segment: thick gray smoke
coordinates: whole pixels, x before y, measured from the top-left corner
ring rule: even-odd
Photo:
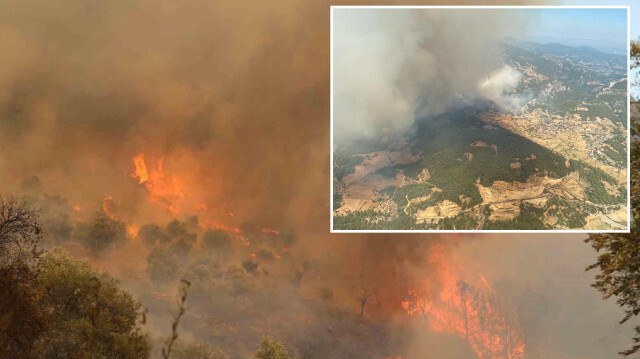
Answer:
[[[262,334],[270,334],[317,358],[384,358],[367,353],[388,345],[384,330],[368,331],[360,314],[362,292],[374,292],[364,311],[364,319],[384,321],[403,311],[400,302],[417,281],[433,272],[427,258],[433,242],[443,241],[475,271],[484,273],[492,284],[508,277],[507,293],[528,305],[521,313],[529,347],[545,354],[528,358],[613,358],[627,343],[629,329],[616,326],[621,313],[612,301],[604,302],[590,285],[593,274],[582,269],[595,260],[595,253],[579,239],[557,234],[542,242],[539,237],[479,236],[384,234],[329,235],[329,114],[328,31],[329,2],[255,1],[238,5],[212,0],[152,1],[29,0],[0,2],[0,50],[4,56],[0,74],[0,184],[7,193],[18,187],[52,194],[42,212],[47,237],[73,237],[75,218],[103,209],[105,195],[112,196],[116,216],[139,219],[138,225],[157,224],[165,231],[170,220],[158,219],[144,187],[131,177],[133,156],[142,151],[150,161],[163,156],[166,174],[185,180],[184,191],[212,207],[233,210],[219,222],[239,226],[246,221],[259,229],[248,247],[235,240],[235,254],[222,260],[181,262],[183,269],[203,277],[188,276],[193,282],[185,321],[181,323],[181,338],[192,335],[246,359]],[[401,11],[402,19],[385,18],[387,31],[361,20],[343,23],[344,32],[384,39],[385,49],[362,45],[371,55],[352,58],[359,66],[339,74],[364,81],[345,83],[363,90],[351,97],[362,102],[360,120],[351,122],[369,130],[367,115],[390,111],[376,120],[385,125],[405,114],[409,123],[424,98],[424,111],[439,112],[460,93],[478,93],[478,81],[502,66],[500,57],[472,58],[487,51],[491,42],[481,43],[477,31],[512,27],[513,17],[470,17],[436,24]],[[167,335],[171,319],[167,309],[175,308],[175,293],[153,284],[146,274],[147,255],[141,242],[133,242],[94,259],[136,294],[150,310],[149,320],[158,324],[158,335]],[[294,228],[298,238],[287,255],[277,235],[260,232],[262,225],[278,229]],[[402,358],[451,358],[427,348]],[[251,275],[241,265],[250,259],[271,274]],[[439,351],[458,350],[460,340],[438,346]],[[374,80],[387,85],[387,92],[375,96]],[[221,271],[229,274],[230,283],[217,278]],[[446,24],[457,33],[436,30]],[[276,251],[283,257],[275,260],[268,253]],[[427,84],[455,80],[438,87]],[[402,327],[395,327],[398,336],[404,338]],[[345,354],[337,351],[346,347],[355,349]],[[441,52],[426,51],[438,44]],[[435,62],[447,65],[435,71]],[[416,335],[416,347],[425,339]],[[479,5],[476,0],[457,3]],[[514,5],[504,0],[492,4]],[[206,257],[208,251],[192,251]],[[379,67],[366,65],[375,60]]]
[[[510,112],[518,109],[519,99],[508,94],[520,80],[520,74],[510,68],[505,68],[499,42],[503,36],[520,34],[525,31],[528,20],[521,11],[486,9],[333,9],[333,64],[334,136],[338,139],[359,135],[372,136],[381,128],[390,128],[396,131],[406,130],[417,117],[440,114],[451,107],[477,97],[488,98]]]

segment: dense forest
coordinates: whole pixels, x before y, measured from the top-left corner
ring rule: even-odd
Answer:
[[[5,358],[25,359],[34,358],[101,358],[226,359],[231,358],[224,351],[205,342],[181,338],[179,322],[189,312],[186,305],[187,295],[197,297],[201,289],[189,294],[190,281],[184,280],[176,308],[170,308],[174,314],[171,324],[166,326],[165,335],[154,339],[145,328],[147,311],[140,299],[120,287],[119,281],[96,269],[86,260],[76,259],[59,246],[45,250],[41,249],[41,242],[53,233],[43,232],[39,212],[31,203],[9,196],[0,198],[0,357]],[[187,230],[188,224],[172,220],[165,229],[152,224],[144,227],[140,231],[146,246],[150,246],[148,273],[154,282],[178,282],[180,257],[187,255],[196,235]],[[123,244],[125,237],[123,223],[100,214],[91,222],[74,231],[83,234],[67,239],[83,244],[97,257]],[[265,335],[257,344],[253,357],[257,359],[298,359],[298,352]],[[203,245],[208,252],[213,248],[221,255],[231,253],[230,238],[226,231],[206,232]],[[243,275],[256,276],[257,262],[245,261],[241,267],[233,269]],[[196,277],[194,273],[180,273],[185,276]]]
[[[438,224],[418,223],[410,215],[445,200],[456,203],[464,210],[480,204],[482,200],[476,182],[484,186],[491,186],[496,180],[525,182],[532,175],[560,178],[575,170],[592,185],[587,192],[588,199],[594,203],[603,204],[622,203],[627,196],[623,188],[618,196],[609,195],[602,181],[615,184],[613,177],[580,161],[570,161],[570,166],[565,165],[567,161],[563,156],[503,128],[495,126],[488,126],[479,117],[479,113],[493,105],[484,103],[479,107],[471,107],[429,118],[423,118],[416,122],[416,130],[412,141],[415,150],[424,153],[416,163],[405,165],[393,165],[379,169],[376,173],[389,178],[394,177],[397,171],[402,171],[406,177],[414,177],[426,168],[431,175],[427,183],[413,183],[401,187],[391,186],[380,190],[379,194],[394,201],[397,206],[397,214],[387,215],[370,210],[334,216],[334,228],[347,229],[428,229],[439,228]],[[520,215],[512,221],[486,222],[482,229],[534,229],[551,229],[541,221],[541,216],[553,203],[538,209],[522,203]],[[447,219],[440,224],[450,229],[475,229],[478,225],[477,219],[461,212],[456,218]],[[555,210],[560,216],[574,218],[570,222],[563,219],[559,222],[569,228],[581,228],[588,213],[579,216],[568,206],[561,206]],[[420,197],[429,197],[419,202],[414,202],[407,207],[408,201]],[[512,164],[516,162],[520,165],[514,168]],[[441,191],[431,191],[435,186]]]

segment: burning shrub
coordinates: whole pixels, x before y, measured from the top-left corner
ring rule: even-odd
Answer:
[[[435,298],[416,290],[409,291],[409,299],[401,304],[409,315],[421,315],[426,321],[431,330],[441,333],[452,333],[464,339],[467,344],[471,347],[479,358],[522,358],[524,354],[524,344],[519,324],[505,304],[500,302],[491,288],[485,291],[472,286],[464,281],[459,280],[440,294],[440,298]]]

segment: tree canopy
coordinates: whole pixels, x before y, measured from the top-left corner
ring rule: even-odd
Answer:
[[[599,269],[599,273],[595,277],[593,287],[600,291],[605,299],[615,297],[617,304],[624,309],[624,315],[620,323],[625,323],[640,314],[640,229],[638,222],[640,211],[640,165],[640,144],[636,136],[631,136],[631,166],[630,170],[631,180],[630,184],[631,196],[631,230],[629,234],[593,234],[586,240],[599,254],[597,261],[586,269]],[[634,327],[635,333],[630,348],[619,353],[626,356],[640,351],[640,324]],[[631,47],[631,65],[632,69],[640,66],[640,43],[632,40]],[[638,103],[632,99],[631,122],[631,127],[635,129],[640,121],[637,110]],[[638,86],[637,81],[633,86]]]
[[[1,197],[0,202],[0,357],[22,359],[43,358],[129,358],[144,359],[149,357],[150,345],[147,335],[139,329],[136,322],[141,304],[131,294],[119,288],[118,281],[92,268],[88,262],[75,259],[62,249],[55,248],[43,253],[36,248],[40,235],[40,226],[37,211],[25,201],[12,197]]]
[[[145,358],[149,356],[150,345],[146,334],[138,330],[136,322],[141,305],[132,295],[118,287],[118,281],[93,269],[88,262],[75,259],[63,250],[55,248],[43,254],[39,276],[39,285],[43,288],[42,305],[46,310],[50,327],[37,341],[37,358],[72,357],[85,350],[90,358]]]

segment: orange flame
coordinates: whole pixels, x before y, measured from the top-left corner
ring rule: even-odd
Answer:
[[[204,229],[222,229],[227,231],[230,232],[238,234],[242,233],[242,230],[238,227],[232,226],[217,222],[212,220],[202,219],[200,222],[200,227]]]
[[[118,220],[117,216],[113,213],[114,206],[113,199],[111,196],[107,195],[103,200],[103,206],[102,204],[103,211],[107,217],[111,218],[113,220]]]
[[[281,233],[277,230],[264,227],[262,228],[261,229],[261,233],[266,234],[273,234],[278,235]]]
[[[244,246],[248,247],[250,246],[250,242],[247,238],[242,235],[239,236],[239,237],[242,241],[242,243]]]
[[[242,230],[238,227],[233,226],[224,224],[216,221],[210,220],[205,218],[200,220],[199,226],[204,229],[221,229],[234,234],[234,236],[242,241],[242,245],[246,246],[250,246],[250,242],[246,237],[242,235]]]
[[[138,179],[139,184],[143,184],[147,190],[151,197],[152,202],[163,204],[173,216],[180,214],[179,203],[184,197],[182,189],[182,184],[175,178],[167,176],[163,170],[163,159],[161,158],[156,161],[155,168],[149,168],[146,163],[143,152],[133,158],[133,162],[135,169],[131,177]]]
[[[442,248],[435,247],[431,259],[436,265],[437,274],[435,279],[428,278],[423,280],[421,284],[421,290],[409,290],[405,301],[399,303],[408,315],[418,315],[427,322],[429,329],[437,332],[454,334],[464,339],[480,359],[523,359],[525,348],[522,331],[516,316],[507,304],[500,300],[485,278],[480,275],[479,280],[483,285],[477,288],[461,279],[458,274],[459,268],[451,259],[446,257]]]
[[[488,282],[486,278],[482,275],[480,275],[480,278],[483,284],[487,287],[490,292],[494,293],[494,291],[490,284]]]
[[[135,171],[132,175],[133,177],[138,179],[140,184],[142,184],[148,181],[149,181],[149,177],[147,169],[145,162],[143,153],[139,153],[138,155],[133,158],[134,165],[135,167]]]
[[[208,204],[200,202],[185,204],[185,196],[183,179],[165,172],[163,167],[164,163],[163,158],[157,159],[153,165],[145,157],[144,153],[138,153],[133,159],[134,170],[131,174],[132,178],[137,179],[139,184],[144,186],[150,197],[151,202],[155,204],[164,206],[172,216],[176,216],[183,213],[182,209],[187,209],[191,208],[197,211],[209,211],[210,208]],[[199,217],[199,226],[203,229],[221,229],[229,232],[242,241],[243,246],[250,246],[250,242],[246,237],[242,235],[242,230],[238,227],[221,223],[213,219],[204,217]],[[275,230],[264,228],[264,233],[280,234]],[[190,199],[196,197],[193,193],[188,194]],[[132,227],[131,233],[138,233]],[[233,217],[234,213],[228,212],[229,216]]]
[[[132,238],[137,238],[139,231],[140,227],[136,224],[126,225],[127,234]]]
[[[112,220],[122,222],[126,224],[125,228],[127,233],[130,238],[135,239],[137,238],[140,227],[131,219],[122,218],[115,215],[114,210],[115,204],[114,199],[108,195],[103,199],[103,203],[102,207],[104,214]]]

